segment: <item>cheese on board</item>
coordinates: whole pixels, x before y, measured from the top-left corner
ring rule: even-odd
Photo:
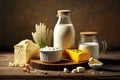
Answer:
[[[81,50],[73,49],[66,49],[65,52],[70,59],[77,62],[82,61],[88,61],[91,56],[91,54]]]
[[[40,48],[38,44],[33,43],[31,40],[27,39],[25,40],[23,40],[14,46],[14,63],[21,65],[19,64],[28,64],[32,58],[40,58],[39,53],[39,48]]]

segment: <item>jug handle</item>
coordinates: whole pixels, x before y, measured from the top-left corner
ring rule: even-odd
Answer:
[[[102,44],[102,52],[101,50],[100,54],[104,54],[106,52],[107,46],[107,42],[101,38],[99,36],[99,39]]]

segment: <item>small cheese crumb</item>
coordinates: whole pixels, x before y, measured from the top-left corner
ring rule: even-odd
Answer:
[[[20,67],[25,67],[25,64],[20,64]]]
[[[9,62],[8,65],[10,67],[12,67],[13,63],[11,62]]]
[[[25,67],[30,65],[28,64],[20,64],[12,62],[9,62],[8,65],[10,67]]]
[[[14,67],[18,67],[19,65],[17,63],[13,63],[14,65]]]
[[[11,67],[18,67],[19,65],[17,63],[9,62],[8,66]]]
[[[78,73],[86,71],[85,70],[85,68],[80,66],[76,68]]]
[[[63,72],[68,73],[70,71],[66,68],[64,68]]]
[[[70,72],[73,73],[77,73],[77,69],[74,69]]]

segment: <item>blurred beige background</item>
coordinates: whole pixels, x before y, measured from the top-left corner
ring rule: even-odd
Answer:
[[[0,51],[13,51],[13,46],[19,42],[20,41],[27,38],[30,39],[32,39],[31,32],[34,32],[35,30],[35,24],[39,24],[39,22],[45,23],[47,26],[48,27],[54,29],[54,25],[56,24],[57,20],[56,14],[58,9],[70,9],[71,11],[71,19],[73,23],[76,30],[76,47],[77,47],[80,36],[79,35],[80,31],[97,31],[101,37],[107,41],[108,45],[108,50],[112,50],[119,49],[120,47],[120,4],[120,0],[0,0]]]

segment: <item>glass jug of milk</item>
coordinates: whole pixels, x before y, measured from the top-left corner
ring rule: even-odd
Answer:
[[[105,53],[107,46],[107,45],[106,41],[100,38],[97,32],[80,32],[80,37],[81,35],[78,47],[79,50],[82,50],[87,51],[91,53],[91,57],[98,59],[99,59],[99,55],[102,53]],[[102,44],[100,47],[100,42]]]

